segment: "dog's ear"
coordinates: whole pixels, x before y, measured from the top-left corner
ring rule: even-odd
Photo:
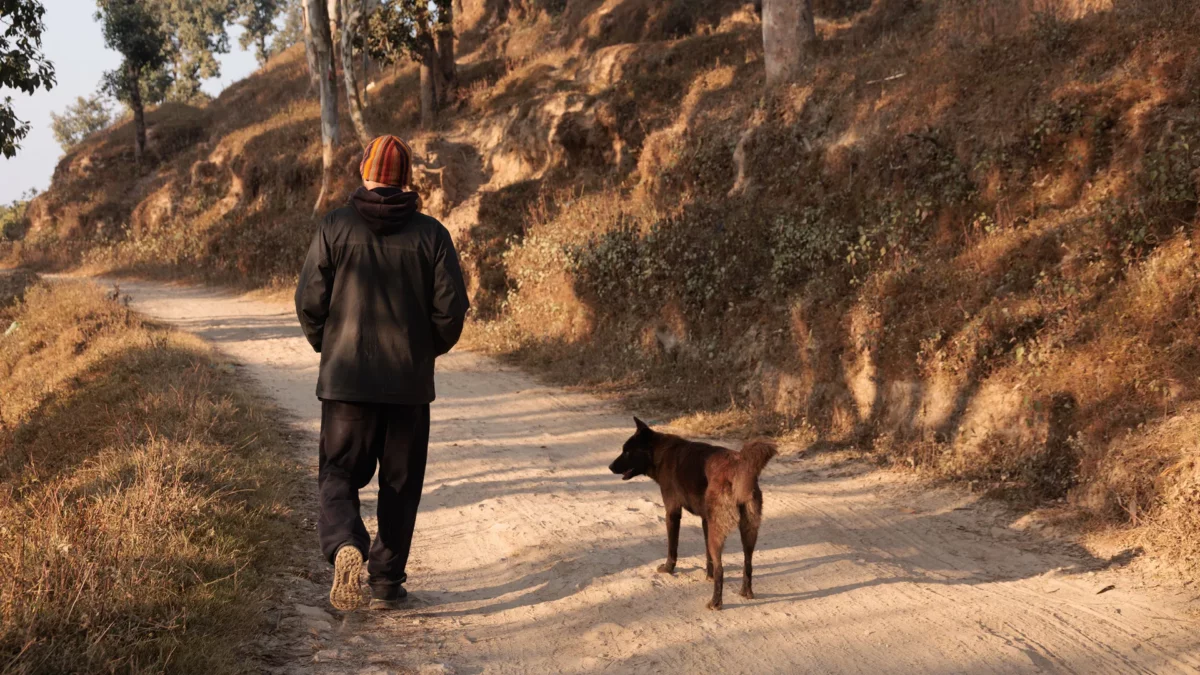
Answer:
[[[644,422],[635,416],[634,419],[637,431],[641,432],[650,430],[649,426]]]

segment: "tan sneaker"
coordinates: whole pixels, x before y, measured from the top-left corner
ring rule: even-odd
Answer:
[[[330,601],[333,607],[341,611],[351,611],[358,608],[362,601],[362,594],[360,579],[363,560],[361,552],[355,547],[351,545],[344,545],[337,552],[334,563],[335,568],[332,586],[330,592]]]

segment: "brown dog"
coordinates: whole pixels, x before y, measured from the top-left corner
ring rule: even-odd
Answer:
[[[681,513],[683,509],[701,517],[706,541],[707,578],[714,580],[713,596],[707,607],[719,610],[722,605],[723,583],[722,551],[727,534],[736,524],[739,528],[744,551],[744,578],[740,595],[752,600],[752,557],[761,521],[762,494],[758,484],[759,474],[777,451],[773,444],[763,441],[752,441],[744,444],[740,452],[657,432],[635,417],[636,431],[624,444],[622,454],[608,467],[626,481],[638,475],[647,475],[660,485],[667,517],[668,555],[666,562],[658,568],[658,572],[673,573],[676,565]]]

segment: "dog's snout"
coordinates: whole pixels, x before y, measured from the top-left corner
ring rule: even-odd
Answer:
[[[626,467],[623,465],[622,461],[623,457],[618,457],[608,467],[610,471],[615,474],[622,474],[626,471]]]

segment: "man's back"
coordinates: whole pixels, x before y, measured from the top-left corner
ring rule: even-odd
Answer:
[[[328,400],[419,405],[434,400],[434,358],[447,352],[459,338],[468,304],[458,261],[448,232],[436,219],[416,212],[414,194],[393,189],[358,190],[347,205],[328,213],[320,224],[302,271],[296,297],[298,316],[307,338],[322,355],[317,397]]]

